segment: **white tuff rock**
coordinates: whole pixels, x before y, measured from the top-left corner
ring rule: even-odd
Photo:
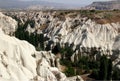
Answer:
[[[20,40],[14,37],[11,37],[3,33],[7,31],[3,31],[3,28],[4,26],[10,28],[8,27],[13,26],[13,28],[17,25],[15,24],[13,25],[4,20],[7,20],[3,18],[1,19],[5,22],[4,23],[7,23],[7,25],[3,25],[2,23],[2,27],[0,27],[0,81],[68,81],[66,76],[55,67],[54,68],[54,63],[55,57],[52,53],[48,52],[41,51],[43,52],[38,52],[36,51],[34,46],[25,41]],[[0,13],[0,16],[4,16],[4,15]],[[53,61],[52,63],[50,60],[50,58]],[[53,67],[50,66],[53,65]]]
[[[21,20],[22,23],[24,23],[29,19],[35,21],[35,25],[36,26],[32,27],[28,25],[28,28],[25,30],[28,31],[30,33],[36,32],[39,33],[43,32],[44,36],[46,36],[50,39],[44,43],[47,44],[52,41],[53,41],[53,45],[52,43],[51,47],[55,45],[56,43],[60,43],[60,45],[64,47],[66,44],[67,42],[68,44],[68,46],[72,48],[75,52],[75,53],[71,58],[73,62],[79,56],[78,54],[84,55],[87,54],[89,55],[91,50],[89,49],[96,47],[96,49],[100,51],[100,53],[98,54],[96,54],[95,59],[98,57],[99,59],[99,54],[106,54],[111,57],[114,58],[112,57],[118,58],[119,52],[116,55],[113,50],[119,50],[120,47],[119,42],[120,24],[119,22],[102,24],[97,23],[93,20],[88,18],[89,17],[81,17],[80,14],[75,14],[75,16],[74,18],[74,13],[71,12],[66,15],[65,16],[63,12],[62,16],[59,12],[55,11],[51,12],[47,11],[46,12],[42,11],[38,12],[26,12],[22,11],[24,12],[11,12],[10,14],[17,17],[17,18]],[[117,59],[114,64],[117,64],[119,61],[119,59]],[[73,17],[72,17],[68,15],[73,15]]]
[[[3,15],[0,11],[0,28],[2,28],[2,29],[5,33],[6,34],[12,35],[15,31],[17,28],[17,22],[13,19],[10,17]]]

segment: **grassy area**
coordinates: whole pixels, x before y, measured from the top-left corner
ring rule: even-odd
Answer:
[[[115,22],[120,22],[120,10],[103,10],[105,11],[99,10],[56,10],[56,14],[55,12],[54,17],[57,17],[61,19],[61,20],[65,20],[65,16],[66,17],[74,18],[78,16],[76,15],[80,15],[82,17],[80,18],[86,17],[91,19],[97,23],[99,24],[103,24]]]

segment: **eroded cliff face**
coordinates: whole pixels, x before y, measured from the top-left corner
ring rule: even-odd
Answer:
[[[0,27],[5,33],[6,34],[13,35],[13,34],[17,28],[17,21],[14,20],[10,17],[6,16],[1,13],[0,14]]]
[[[83,16],[80,14],[73,12],[67,12],[63,11],[62,13],[58,11],[48,11],[32,12],[27,12],[21,11],[23,12],[16,12],[4,13],[12,17],[18,21],[19,25],[25,24],[26,22],[28,23],[24,30],[24,31],[28,31],[30,33],[40,33],[44,34],[44,37],[50,38],[44,42],[46,47],[46,45],[50,45],[50,49],[52,49],[55,45],[59,43],[61,47],[65,47],[66,46],[70,47],[74,50],[74,54],[71,57],[71,61],[74,62],[78,59],[79,56],[91,56],[91,54],[95,60],[100,59],[100,56],[104,54],[111,58],[114,66],[119,68],[120,62],[119,50],[120,48],[119,41],[120,43],[119,34],[120,30],[119,14],[113,18],[114,19],[115,17],[116,21],[110,19],[108,23],[108,16],[106,20],[101,16],[99,16],[104,13],[100,13],[100,15],[96,15],[98,17],[93,19],[87,16]],[[59,61],[56,58],[56,56],[49,52],[37,52],[33,46],[27,42],[18,40],[14,37],[10,37],[4,34],[3,31],[4,26],[3,24],[1,31],[1,46],[0,51],[1,49],[1,55],[8,59],[8,58],[13,61],[9,64],[11,65],[11,63],[15,62],[16,68],[20,69],[21,74],[17,71],[16,75],[15,81],[23,81],[25,80],[19,77],[25,76],[29,77],[24,79],[27,81],[31,80],[51,81],[52,78],[52,81],[67,81],[67,79],[65,75],[59,71],[56,67],[55,61]],[[1,71],[5,71],[6,75],[1,75],[5,77],[2,77],[3,81],[7,79],[11,80],[15,78],[9,78],[13,76],[15,76],[6,69],[7,67],[3,66],[4,62],[3,64],[1,59],[1,66],[4,69]],[[25,70],[22,69],[22,71],[20,67],[24,67],[26,69],[25,72],[21,73]],[[17,72],[21,75],[17,77]],[[9,65],[8,61],[6,61],[7,66]],[[16,27],[16,24],[14,24],[13,27]],[[9,23],[11,25],[8,25],[12,27],[13,26]],[[57,66],[59,66],[59,62],[57,63],[58,65]],[[12,41],[8,41],[8,39],[10,40]],[[8,76],[7,78],[4,76]],[[5,19],[1,20],[4,21],[4,20]],[[11,32],[11,30],[8,31]],[[0,58],[2,59],[3,57]],[[12,59],[14,58],[15,60]],[[74,76],[73,79],[75,78]]]
[[[108,1],[104,2],[106,1],[102,2],[103,1],[99,2],[94,2],[85,8],[90,9],[104,10],[110,10],[119,9],[120,7],[120,1],[118,0],[109,0],[111,1]]]
[[[16,26],[16,21],[11,18],[0,13],[0,22],[4,22],[1,24],[0,25],[0,81],[69,81],[65,75],[58,69],[56,64],[59,64],[59,62],[56,57],[55,55],[50,52],[42,51],[36,51],[34,46],[25,41],[20,40],[12,36],[6,35],[9,34],[11,31],[13,34],[13,30]],[[74,78],[76,77],[72,78],[69,80],[75,81]],[[6,27],[6,29],[4,32],[4,27]],[[78,79],[82,80],[81,77]],[[7,30],[7,34],[6,32]],[[3,17],[5,18],[2,18]]]
[[[113,20],[110,19],[111,22],[107,22],[108,21],[106,18],[106,21],[102,18],[103,16],[104,15],[100,15],[103,14],[103,13],[108,14],[104,16],[107,16],[112,12],[108,13],[104,12],[99,14],[99,15],[97,15],[93,14],[96,16],[101,16],[101,17],[97,17],[94,19],[99,18],[96,20],[92,19],[86,16],[87,17],[82,16],[79,12],[79,14],[73,11],[74,12],[69,12],[62,11],[64,12],[54,11],[42,11],[38,12],[13,12],[8,14],[14,18],[19,19],[20,23],[24,23],[29,20],[30,21],[34,22],[29,24],[28,25],[26,29],[29,33],[35,33],[33,32],[42,33],[47,37],[50,38],[49,41],[53,41],[55,43],[59,42],[62,45],[60,46],[64,46],[66,42],[67,43],[72,46],[74,50],[79,50],[81,46],[82,47],[87,47],[89,48],[94,47],[99,48],[100,46],[102,50],[110,49],[111,51],[113,48],[113,44],[115,43],[116,39],[119,35],[120,24],[118,19],[118,22],[117,19],[115,21],[117,22],[112,22]],[[105,22],[103,23],[101,25],[101,22]],[[116,18],[118,16],[117,14]],[[99,20],[99,24],[98,22]]]
[[[102,12],[88,11],[90,12],[84,11],[81,12],[77,11],[36,11],[38,12],[32,11],[25,11],[27,12],[22,11],[20,12],[16,12],[4,13],[12,17],[18,21],[19,21],[20,24],[25,24],[26,22],[30,22],[29,23],[26,28],[25,31],[27,31],[30,33],[41,33],[45,35],[43,36],[49,38],[49,40],[45,41],[45,46],[48,45],[50,45],[50,49],[52,49],[56,44],[60,43],[61,48],[62,47],[65,47],[66,45],[70,47],[74,50],[74,54],[72,55],[71,60],[74,62],[80,56],[88,55],[89,56],[91,55],[93,51],[97,51],[96,54],[92,55],[93,57],[94,55],[94,59],[99,59],[99,58],[101,55],[102,54],[108,55],[113,61],[114,66],[119,65],[119,42],[120,23],[119,20],[119,11],[114,11]]]

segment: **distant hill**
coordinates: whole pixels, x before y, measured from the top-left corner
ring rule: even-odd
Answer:
[[[99,2],[94,2],[91,4],[85,7],[85,9],[92,9],[103,10],[107,10],[120,9],[120,0],[114,0],[110,1],[105,1],[101,2],[103,1]]]
[[[19,0],[12,0],[10,1],[10,0],[2,0],[2,1],[0,1],[0,7],[1,9],[28,9],[28,8],[32,8],[32,9],[35,8],[36,5],[38,6],[39,5],[39,10],[41,8],[43,9],[44,7],[46,8],[47,7],[47,10],[48,8],[61,8],[65,6],[63,4],[59,4],[59,3],[46,2],[46,1],[19,1]],[[32,7],[33,7],[33,8]]]
[[[38,10],[49,9],[72,9],[81,8],[79,7],[83,5],[82,4],[80,5],[68,5],[60,3],[49,2],[45,1],[27,1],[13,0],[1,0],[0,3],[0,9],[34,9]]]

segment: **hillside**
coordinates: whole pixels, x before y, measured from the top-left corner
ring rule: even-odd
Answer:
[[[70,78],[70,79],[66,77],[66,75],[60,71],[59,66],[59,58],[57,58],[54,54],[49,51],[36,51],[34,46],[29,43],[26,41],[17,39],[16,37],[13,37],[13,35],[17,28],[17,22],[13,19],[10,17],[4,15],[0,12],[0,47],[0,81],[75,81],[74,79],[78,78],[75,76]],[[81,77],[79,76],[78,76],[80,81],[83,81]]]
[[[104,10],[109,10],[120,9],[120,0],[114,0],[112,1],[105,1],[101,2],[103,1],[99,2],[94,2],[86,7],[86,9],[91,9]]]
[[[56,79],[58,81],[59,77],[69,77],[71,78],[62,78],[65,79],[59,78],[63,81],[67,79],[76,78],[71,76],[79,75],[83,75],[82,76],[83,79],[100,80],[98,79],[102,76],[96,75],[102,71],[103,75],[106,73],[114,79],[118,80],[119,78],[120,66],[120,36],[120,11],[118,10],[59,10],[35,11],[29,10],[25,11],[9,11],[3,12],[7,17],[5,15],[5,17],[1,14],[4,17],[1,17],[1,22],[3,29],[4,33],[17,37],[15,38],[4,37],[13,40],[17,40],[16,38],[21,39],[12,44],[17,45],[19,42],[21,46],[21,44],[20,40],[25,40],[29,43],[28,44],[24,43],[23,44],[19,49],[23,50],[23,53],[20,52],[21,56],[33,50],[37,51],[37,53],[33,54],[28,58],[35,57],[35,59],[41,58],[41,56],[46,59],[49,64],[50,64],[50,69],[56,66],[59,70],[62,69],[66,76],[58,76],[55,70],[55,74],[54,75],[54,71],[50,76],[55,80]],[[40,67],[40,68],[40,72],[37,71],[37,75],[40,75],[40,77],[46,79],[51,79],[49,78],[44,78],[48,76],[46,73],[45,75],[46,69],[41,69],[42,68],[44,68],[38,64],[36,67]],[[110,71],[103,71],[103,69],[109,66],[105,63],[107,63],[109,59],[110,63],[110,67],[114,69]],[[103,62],[103,60],[101,64],[101,58],[107,59],[106,60],[104,64],[104,68],[100,67]],[[18,27],[14,26],[16,22],[14,20],[10,20],[11,18],[9,17],[11,17],[17,21],[18,25]],[[39,54],[39,51],[50,51],[48,52],[43,52]],[[55,60],[56,58],[55,64],[53,61],[55,56]],[[13,23],[11,24],[7,24],[4,22]],[[10,31],[10,33],[6,33],[9,29]],[[112,77],[111,71],[113,71],[113,75]],[[35,56],[40,54],[40,57]],[[11,31],[10,29],[14,29],[14,31]],[[33,48],[32,50],[31,48],[31,43]],[[8,46],[7,49],[11,49]],[[28,66],[30,62],[27,62]],[[118,75],[114,75],[117,73],[118,71]],[[91,77],[87,76],[89,75],[93,76]],[[49,52],[50,54],[50,59],[49,57]],[[51,53],[52,55],[54,57],[51,57]],[[12,53],[14,54],[14,50]],[[29,68],[27,67],[25,66],[25,68]],[[47,67],[49,66],[45,66],[45,68]],[[71,80],[69,81],[73,81],[75,80]],[[21,59],[25,60],[24,58]],[[26,63],[27,60],[24,62]],[[41,65],[44,65],[44,61],[43,64]],[[31,42],[30,46],[29,45]],[[95,72],[96,74],[93,73]]]
[[[86,50],[82,49],[84,47],[88,49],[89,48],[95,47],[98,48],[100,47],[103,52],[107,51],[107,49],[111,50],[113,49],[117,50],[118,48],[115,49],[113,46],[116,41],[116,39],[119,35],[120,31],[120,11],[95,11],[93,10],[89,11],[84,10],[82,11],[76,10],[78,11],[71,11],[67,10],[69,11],[40,11],[34,12],[30,11],[26,12],[11,12],[6,14],[9,15],[16,19],[17,20],[22,24],[24,25],[25,23],[25,30],[30,33],[34,33],[43,34],[45,38],[45,39],[44,43],[46,48],[52,49],[52,46],[54,46],[58,43],[60,43],[60,46],[64,47],[66,46],[70,46],[74,51],[74,53],[80,53]],[[110,50],[110,56],[112,53]],[[33,44],[37,46],[37,45],[33,43]],[[22,31],[17,30],[20,32]],[[27,40],[30,42],[32,41]],[[23,37],[22,39],[24,39]],[[49,39],[46,39],[47,38]]]

